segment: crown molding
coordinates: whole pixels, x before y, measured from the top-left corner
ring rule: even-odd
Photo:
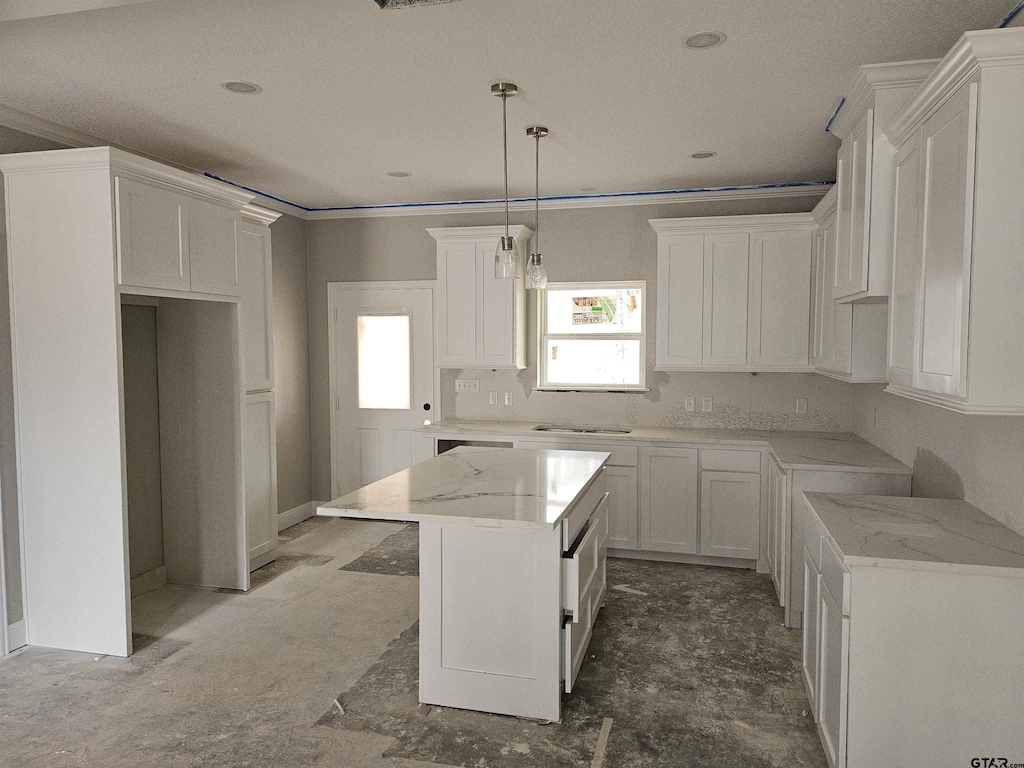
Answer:
[[[836,211],[837,205],[837,189],[834,185],[822,198],[812,210],[811,214],[816,222],[820,224],[823,221]]]
[[[112,171],[121,176],[133,177],[140,180],[209,199],[214,202],[240,209],[254,200],[254,194],[189,171],[185,171],[174,167],[114,148],[110,149]]]
[[[934,70],[940,59],[906,61],[902,62],[874,64],[860,66],[848,90],[849,95],[828,128],[829,132],[842,139],[854,126],[867,109],[872,106],[875,93],[880,90],[913,87],[918,87]]]
[[[251,203],[247,203],[241,207],[241,214],[243,218],[264,225],[268,226],[272,224],[283,215],[282,213],[255,205]]]
[[[46,139],[71,148],[100,146],[108,143],[97,137],[52,122],[4,105],[0,104],[0,125],[40,138]]]
[[[773,231],[805,227],[813,228],[817,224],[811,213],[790,213],[786,214],[769,214],[659,219],[652,219],[648,221],[657,234],[696,234],[712,232],[747,231],[754,228],[767,231]]]
[[[967,32],[962,36],[911,98],[884,129],[884,133],[894,147],[898,147],[959,88],[986,68],[1024,65],[1024,27],[1007,28]]]
[[[427,232],[437,241],[475,241],[492,238],[497,238],[505,235],[505,226],[498,225],[496,226],[458,227],[438,228],[427,228]],[[534,233],[531,228],[521,225],[509,225],[508,230],[510,235],[517,240],[529,240]]]

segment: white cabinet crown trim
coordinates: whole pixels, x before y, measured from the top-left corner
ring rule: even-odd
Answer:
[[[241,214],[244,219],[268,226],[274,223],[283,214],[278,212],[270,210],[248,203],[241,208]]]
[[[951,97],[953,93],[983,68],[1014,65],[1024,63],[1024,28],[1013,28],[966,32],[926,78],[918,90],[883,130],[893,146],[897,147],[904,143],[926,119]]]
[[[779,214],[697,217],[662,219],[652,219],[648,221],[657,234],[696,234],[738,232],[748,232],[755,229],[761,231],[791,230],[796,227],[813,226],[815,221],[811,213]]]
[[[427,232],[437,241],[475,241],[504,236],[505,232],[505,226],[500,225],[496,226],[461,227],[441,228],[427,228]],[[511,236],[518,239],[525,236],[528,241],[534,233],[530,228],[523,225],[510,225],[508,229]]]
[[[829,216],[836,212],[838,196],[837,188],[834,185],[829,191],[815,206],[810,213],[816,223],[820,224],[826,220]]]
[[[880,90],[918,85],[934,71],[939,59],[861,65],[849,89],[849,93],[841,110],[827,131],[840,139],[845,137],[854,127],[859,117],[872,105],[875,93]]]

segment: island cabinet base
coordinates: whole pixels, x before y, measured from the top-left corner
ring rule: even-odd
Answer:
[[[584,498],[584,524],[566,545],[571,515],[555,530],[450,522],[420,524],[420,619],[419,698],[422,703],[558,722],[561,692],[570,690],[585,653],[606,587],[607,521],[602,477]]]

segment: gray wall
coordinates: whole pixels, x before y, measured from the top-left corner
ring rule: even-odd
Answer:
[[[646,396],[534,393],[536,374],[531,354],[530,368],[522,372],[473,372],[481,381],[481,395],[454,397],[454,371],[443,375],[440,405],[441,418],[548,419],[556,412],[564,419],[598,422],[620,420],[632,423],[687,422],[679,407],[683,394],[715,397],[717,415],[699,424],[722,426],[774,426],[779,428],[848,430],[850,413],[836,394],[840,387],[819,377],[801,375],[752,377],[748,374],[657,374],[653,372],[657,235],[647,221],[654,218],[809,211],[819,198],[815,196],[759,200],[706,202],[564,210],[542,212],[542,244],[551,281],[588,280],[646,280],[648,284],[648,385],[652,391]],[[332,281],[433,280],[436,276],[436,243],[426,231],[427,227],[496,225],[502,217],[484,213],[307,221],[308,251],[310,367],[312,430],[313,495],[319,500],[330,499],[329,389],[327,323],[327,283]],[[513,392],[515,406],[511,410],[486,406],[488,389]],[[807,418],[788,417],[795,409],[795,396],[809,398]],[[515,213],[513,223],[531,225],[532,215]],[[528,337],[532,339],[534,310],[530,296]],[[785,382],[784,397],[778,382]]]
[[[164,564],[163,548],[157,347],[157,308],[153,306],[139,306],[124,304],[122,308],[122,345],[128,512],[130,574],[132,578],[159,568]]]
[[[272,225],[275,376],[276,382],[278,488],[278,509],[283,513],[312,500],[310,418],[309,350],[306,251],[306,222],[285,214]]]

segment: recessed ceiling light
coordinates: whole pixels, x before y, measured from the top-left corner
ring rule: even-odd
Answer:
[[[387,175],[394,178],[406,178],[411,176],[412,174],[408,172],[400,171],[392,171],[387,173]]]
[[[717,155],[717,153],[712,151],[702,151],[691,154],[691,158],[696,159],[707,159],[713,157]]]
[[[226,81],[221,84],[223,88],[233,93],[247,95],[253,95],[261,92],[262,88],[254,83],[243,81]]]
[[[705,31],[691,35],[684,40],[684,44],[688,47],[694,49],[704,49],[716,47],[721,45],[728,39],[724,33],[711,31]]]

